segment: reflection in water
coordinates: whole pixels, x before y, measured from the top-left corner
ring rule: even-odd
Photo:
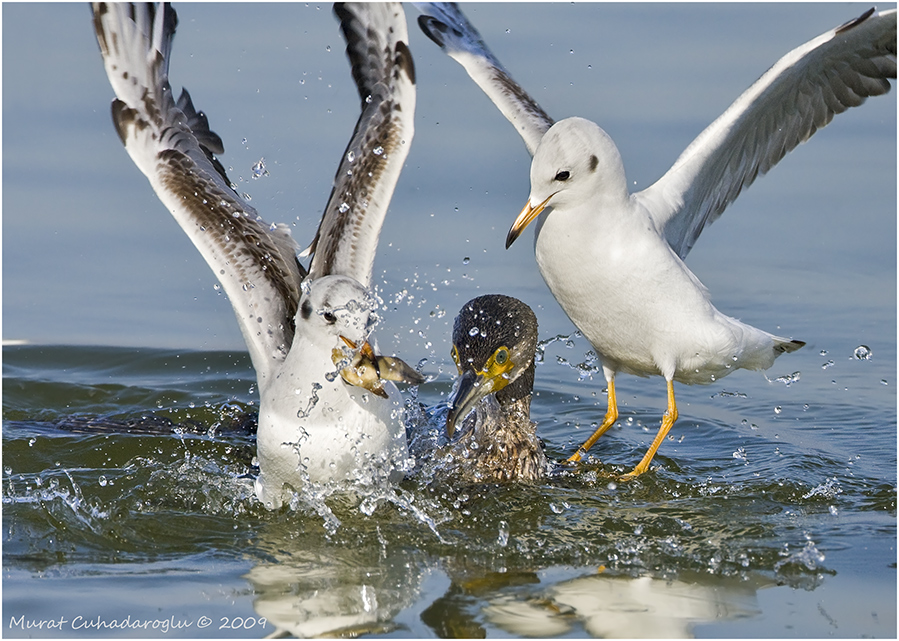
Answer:
[[[337,545],[324,545],[317,549],[309,549],[308,541],[298,539],[293,547],[281,541],[271,541],[282,549],[274,562],[257,564],[245,577],[252,585],[255,593],[254,609],[280,630],[299,637],[321,636],[335,633],[355,635],[393,629],[392,619],[417,599],[422,570],[409,551],[385,546],[379,552],[366,548],[358,549]]]
[[[59,365],[38,364],[42,351],[32,347],[5,351],[4,409],[3,538],[5,603],[41,616],[59,594],[71,594],[55,575],[104,577],[103,597],[90,605],[119,615],[126,600],[121,572],[170,593],[169,581],[190,566],[192,587],[182,587],[179,608],[199,614],[264,617],[284,633],[300,635],[401,633],[409,636],[472,637],[506,635],[681,635],[705,632],[698,624],[739,620],[740,629],[764,630],[771,620],[772,589],[758,599],[768,611],[759,617],[754,591],[773,583],[811,607],[780,606],[802,631],[820,601],[829,612],[841,612],[845,597],[828,597],[846,583],[846,574],[834,559],[851,546],[878,546],[877,532],[895,541],[895,488],[871,456],[859,458],[843,473],[844,458],[825,449],[808,451],[781,435],[744,440],[748,459],[722,466],[718,457],[695,457],[685,471],[663,455],[664,470],[631,483],[611,483],[615,463],[590,463],[574,472],[562,468],[538,483],[470,484],[440,471],[424,452],[444,446],[445,394],[422,397],[439,407],[422,411],[413,430],[419,458],[415,476],[397,485],[357,487],[353,494],[328,485],[295,497],[291,506],[275,512],[266,511],[253,496],[252,434],[256,404],[234,396],[232,382],[218,377],[216,356],[202,353],[135,353],[92,348],[94,364],[82,375],[74,366],[88,359],[84,349],[55,348]],[[887,636],[894,631],[894,589],[874,567],[859,595],[879,619],[852,623],[855,629]],[[174,358],[186,366],[185,382],[147,374]],[[545,414],[537,419],[549,429],[548,456],[559,459],[559,427]],[[694,426],[706,445],[730,439],[717,424]],[[820,426],[841,425],[856,407],[831,405],[841,409]],[[159,604],[147,597],[133,616],[156,616]],[[126,384],[96,385],[117,362],[115,378]],[[754,456],[762,447],[777,447],[784,458]],[[541,405],[560,406],[549,391],[539,389]],[[252,372],[237,385],[247,390]]]
[[[691,637],[692,627],[697,623],[737,619],[759,614],[754,588],[747,583],[714,581],[705,583],[658,579],[649,577],[631,578],[594,575],[561,582],[545,588],[540,595],[524,600],[511,596],[493,598],[484,613],[491,623],[513,634],[535,637],[559,636],[580,623],[591,636],[618,638],[654,638]]]

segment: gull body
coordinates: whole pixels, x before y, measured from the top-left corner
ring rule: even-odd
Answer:
[[[221,139],[210,129],[205,113],[196,111],[186,90],[176,101],[167,76],[177,17],[169,5],[93,4],[94,25],[109,80],[117,96],[112,105],[113,122],[127,152],[217,276],[231,302],[257,375],[260,403],[257,444],[260,473],[255,484],[258,498],[273,509],[304,484],[347,480],[368,481],[401,477],[407,455],[400,396],[394,384],[379,378],[418,383],[422,378],[398,360],[376,355],[367,340],[377,318],[368,291],[380,229],[412,139],[415,104],[414,71],[402,8],[397,3],[335,5],[361,103],[361,115],[338,167],[332,192],[310,247],[302,253],[285,225],[268,223],[236,192],[216,156],[224,152]],[[312,255],[308,269],[299,262],[299,255]]]
[[[620,372],[642,376],[657,375],[686,384],[709,383],[738,368],[765,369],[772,365],[776,356],[800,346],[722,314],[711,303],[706,289],[661,235],[648,209],[628,194],[621,158],[611,138],[595,124],[582,118],[568,118],[554,125],[544,136],[532,162],[530,203],[545,204],[535,235],[535,253],[540,270],[556,299],[600,355],[607,379]],[[565,181],[557,178],[561,172],[568,172]]]
[[[644,191],[630,195],[620,154],[612,139],[597,125],[577,116],[555,123],[509,75],[456,5],[450,3],[418,4],[423,13],[418,22],[425,33],[461,65],[515,127],[532,156],[530,197],[507,235],[506,248],[535,220],[535,256],[542,276],[564,311],[596,349],[608,384],[609,407],[601,426],[569,460],[577,461],[618,418],[614,379],[619,372],[645,376],[660,375],[666,379],[668,402],[660,430],[642,460],[627,477],[643,474],[677,417],[673,380],[689,384],[709,383],[737,369],[766,369],[780,354],[798,349],[804,343],[780,338],[726,316],[711,304],[708,291],[683,261],[704,228],[718,217],[742,190],[839,113],[890,90],[889,79],[896,78],[896,11],[868,12],[800,46],[782,57],[691,143],[665,175]]]

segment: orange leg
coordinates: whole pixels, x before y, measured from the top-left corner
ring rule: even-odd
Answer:
[[[663,441],[678,417],[674,394],[673,381],[667,380],[668,400],[668,406],[662,420],[662,424],[653,442],[641,461],[637,465],[632,472],[622,476],[620,480],[629,480],[638,476],[647,471],[654,456]]]
[[[599,438],[617,421],[618,415],[617,404],[615,392],[614,379],[608,381],[608,405],[606,414],[602,423],[589,439],[568,459],[568,462],[579,462],[588,449],[592,447]]]

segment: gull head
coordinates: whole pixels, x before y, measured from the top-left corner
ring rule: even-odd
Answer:
[[[544,211],[565,210],[586,206],[599,206],[608,198],[624,200],[628,197],[624,170],[619,151],[607,133],[594,123],[583,118],[573,117],[559,121],[546,132],[535,152],[530,169],[531,192],[527,203],[512,225],[506,239],[506,249],[512,244],[527,226]]]
[[[456,423],[467,415],[481,399],[492,393],[497,393],[497,399],[501,404],[523,398],[531,394],[534,380],[534,360],[537,343],[537,319],[530,307],[516,298],[499,295],[486,295],[475,298],[464,305],[454,322],[452,355],[460,375],[447,417],[446,430],[449,437],[453,437]]]
[[[417,384],[423,382],[423,377],[400,359],[378,355],[367,339],[377,320],[375,312],[376,304],[367,290],[357,281],[346,276],[330,275],[304,282],[302,295],[296,319],[298,336],[317,345],[330,348],[332,362],[339,367],[342,379],[351,385],[364,388],[384,398],[388,396],[382,381],[387,380]]]
[[[367,290],[357,280],[344,276],[331,275],[304,281],[296,319],[298,333],[319,345],[329,344],[336,348],[345,343],[341,338],[349,339],[355,344],[361,344],[367,337],[376,321],[374,301]]]

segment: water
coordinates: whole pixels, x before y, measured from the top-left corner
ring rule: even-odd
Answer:
[[[665,402],[661,379],[619,378],[620,423],[600,440],[587,463],[536,485],[465,487],[430,482],[428,474],[357,496],[326,492],[301,497],[293,510],[267,513],[252,496],[256,383],[227,299],[214,288],[213,276],[126,157],[108,119],[111,96],[83,5],[4,5],[3,338],[29,342],[3,348],[3,632],[8,636],[262,636],[280,628],[307,635],[342,628],[373,636],[525,635],[896,636],[896,94],[843,114],[748,190],[698,242],[688,261],[726,314],[810,343],[763,374],[740,372],[706,387],[677,387],[680,418],[653,464],[659,468],[631,483],[617,484],[610,475],[631,469],[655,434]],[[602,418],[606,399],[595,359],[542,284],[528,241],[503,251],[504,233],[527,196],[527,155],[517,136],[461,71],[418,32],[410,8],[410,38],[420,80],[416,138],[381,238],[375,279],[383,303],[377,335],[383,351],[424,365],[435,380],[418,389],[417,401],[439,407],[450,391],[449,335],[460,304],[480,293],[501,292],[525,299],[537,313],[546,350],[538,367],[533,415],[551,458],[566,458]],[[865,11],[867,5],[482,6],[468,12],[512,72],[556,118],[577,113],[595,119],[618,141],[634,188],[646,186],[756,77],[791,47]],[[225,142],[224,165],[268,221],[291,223],[301,244],[312,237],[358,106],[329,6],[183,5],[174,51],[173,84],[186,86]]]

